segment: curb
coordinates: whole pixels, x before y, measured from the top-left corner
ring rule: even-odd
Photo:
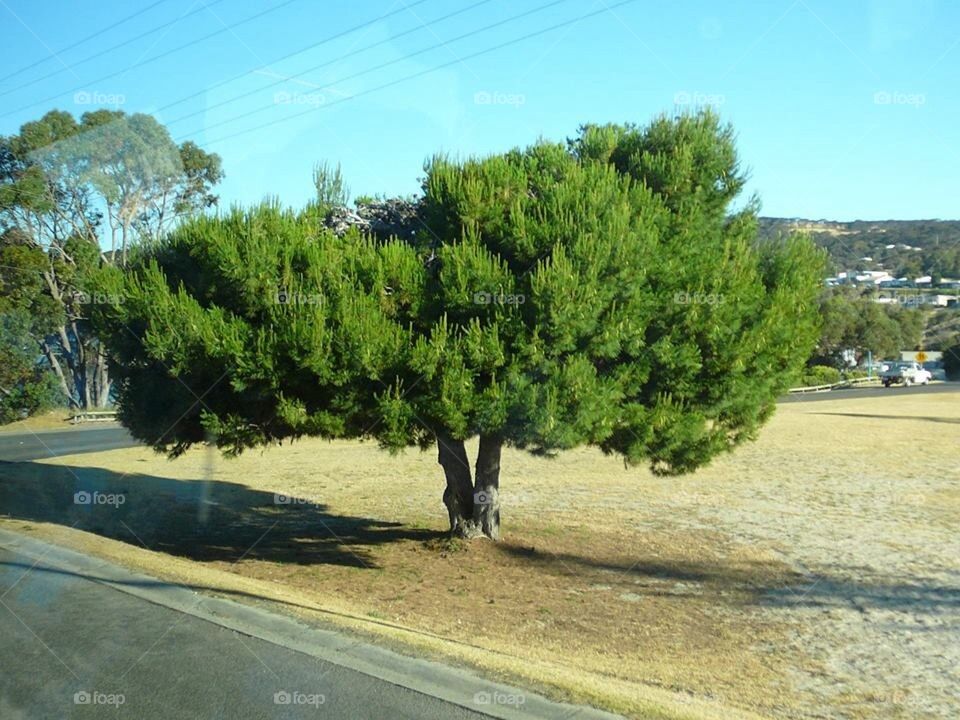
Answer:
[[[154,604],[186,614],[236,632],[274,644],[485,715],[503,720],[623,720],[621,716],[585,706],[554,702],[540,695],[518,688],[486,680],[476,674],[431,661],[410,657],[355,639],[344,633],[312,627],[289,617],[229,600],[208,596],[179,585],[130,571],[116,564],[0,528],[0,548],[27,556],[36,563],[60,568]],[[480,694],[524,697],[523,705],[478,703],[474,697]]]

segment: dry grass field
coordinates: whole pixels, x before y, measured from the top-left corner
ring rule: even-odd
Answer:
[[[502,487],[504,541],[463,543],[446,539],[441,472],[433,454],[414,451],[392,458],[370,443],[306,441],[226,460],[201,447],[172,462],[139,448],[27,463],[0,463],[1,525],[67,543],[171,579],[253,602],[271,600],[307,619],[337,622],[430,656],[453,658],[558,697],[587,701],[636,717],[953,718],[960,709],[960,392],[918,396],[894,390],[888,397],[783,404],[758,441],[686,478],[660,478],[585,448],[548,461],[512,451],[504,453]],[[92,507],[72,503],[76,490],[124,494],[124,505]]]
[[[7,424],[0,425],[0,432],[22,432],[57,429],[64,430],[76,427],[69,422],[73,411],[65,408],[58,408]]]

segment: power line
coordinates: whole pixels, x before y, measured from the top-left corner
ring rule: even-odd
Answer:
[[[55,56],[73,49],[100,35],[121,25],[147,12],[157,6],[170,0],[155,0],[157,1],[128,16],[96,31],[85,37],[78,40],[71,44],[56,51],[49,55],[19,69],[1,78],[0,83],[7,80],[54,58]]]
[[[2,114],[0,118],[5,117],[56,99],[66,94],[83,90],[87,86],[122,75],[133,69],[143,66],[192,46],[257,19],[265,15],[276,11],[298,0],[286,0],[277,5],[255,14],[245,19],[224,27],[197,39],[183,44],[165,52],[134,64],[124,69],[99,78],[69,90],[61,92],[41,100]],[[214,0],[204,7],[209,7],[224,0]]]
[[[326,108],[397,85],[403,82],[420,77],[459,63],[518,43],[526,40],[581,21],[623,6],[631,4],[638,0],[623,0],[611,5],[607,5],[603,8],[519,37],[468,55],[360,92],[348,97],[328,103],[318,108],[314,108],[237,132],[205,143],[208,146],[289,121],[313,112],[317,110]],[[189,136],[185,135],[175,141],[179,142]]]
[[[508,23],[544,10],[569,0],[552,0],[545,4],[524,12],[471,31],[446,41],[442,41],[436,44],[358,72],[327,83],[322,87],[330,87],[338,83],[344,82],[436,49],[446,46],[450,43],[465,39]],[[242,114],[204,127],[196,132],[203,130],[208,130],[268,111],[273,107],[265,106]],[[241,98],[284,82],[280,81],[241,95]],[[206,111],[211,108],[207,109],[176,119],[166,124],[171,124]],[[234,101],[228,100],[210,107],[216,107]]]
[[[72,69],[79,65],[83,64],[137,41],[158,31],[173,25],[190,16],[198,13],[211,6],[224,0],[214,0],[205,7],[201,7],[180,16],[174,20],[160,25],[113,46],[70,64],[70,67],[64,67],[18,86],[11,88],[0,93],[0,97],[36,84],[44,80]],[[161,0],[153,5],[167,1]],[[7,77],[19,74],[19,71]],[[75,43],[72,48],[81,43]]]
[[[396,14],[406,11],[429,0],[416,0],[415,2],[407,3],[402,7],[327,37],[318,42],[314,43],[275,59],[265,65],[250,71],[244,72],[209,86],[197,92],[158,108],[155,112],[160,112],[202,95],[212,90],[240,79],[255,71],[283,61],[317,47],[386,19]]]
[[[377,42],[355,50],[274,82],[206,107],[201,110],[187,114],[166,122],[165,125],[171,125],[250,96],[317,70],[397,39],[403,36],[416,32],[487,3],[492,0],[481,0],[473,4]],[[400,60],[394,60],[345,78],[335,81],[340,82],[398,62]],[[440,47],[446,43],[442,42],[431,47],[416,52],[406,58]],[[519,15],[494,25],[498,25],[523,16]],[[549,5],[565,2],[568,0],[556,0]],[[539,8],[524,14],[536,12],[544,8]],[[453,42],[461,38],[454,38],[446,42]],[[204,94],[206,90],[197,94]]]

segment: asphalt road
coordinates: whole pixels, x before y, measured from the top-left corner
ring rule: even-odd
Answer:
[[[288,718],[316,718],[354,720],[390,718],[476,720],[490,716],[221,626],[126,593],[56,565],[0,547],[0,714],[4,720],[115,718],[151,719],[155,718],[249,720]]]
[[[778,402],[782,403],[797,402],[811,402],[829,400],[862,399],[876,397],[897,397],[903,395],[936,394],[960,391],[960,382],[940,382],[926,386],[912,386],[908,388],[901,385],[886,388],[882,387],[864,388],[852,388],[813,393],[793,394],[781,398]]]
[[[83,427],[65,430],[7,433],[0,433],[0,461],[27,461],[59,456],[107,450],[134,446],[138,444],[125,429],[117,425],[111,424],[107,426]]]

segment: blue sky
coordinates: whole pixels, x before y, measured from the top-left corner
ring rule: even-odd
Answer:
[[[501,151],[542,138],[564,140],[583,122],[646,122],[656,114],[710,104],[737,129],[742,159],[752,177],[747,191],[759,193],[765,215],[842,219],[960,218],[960,4],[951,0],[811,0],[634,2],[616,7],[618,0],[353,0],[102,0],[98,2],[0,0],[0,78],[0,126],[5,135],[54,107],[78,114],[101,105],[157,115],[178,142],[188,138],[222,156],[227,177],[219,190],[224,204],[251,203],[272,195],[296,207],[311,197],[311,169],[316,160],[340,161],[353,194],[416,193],[425,158],[439,151],[461,156]],[[561,27],[480,55],[484,50],[565,22]],[[362,23],[364,28],[319,45],[324,39]],[[109,30],[99,31],[140,10],[140,15]],[[143,33],[143,38],[103,52]]]

